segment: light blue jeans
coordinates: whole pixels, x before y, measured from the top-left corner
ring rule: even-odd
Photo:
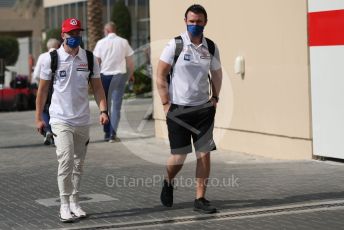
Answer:
[[[105,75],[101,73],[101,79],[107,100],[110,120],[110,122],[104,126],[105,137],[110,137],[116,135],[118,126],[120,120],[122,101],[125,90],[125,85],[128,79],[127,74]]]

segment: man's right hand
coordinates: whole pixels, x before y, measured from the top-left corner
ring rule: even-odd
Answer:
[[[41,135],[44,135],[46,125],[44,121],[42,120],[36,120],[36,124],[37,130]]]
[[[99,121],[101,125],[104,125],[109,123],[109,118],[107,113],[100,113]]]

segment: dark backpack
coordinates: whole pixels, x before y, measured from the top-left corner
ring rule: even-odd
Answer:
[[[44,107],[44,111],[47,112],[49,111],[49,107],[50,107],[53,90],[54,79],[58,65],[58,57],[57,50],[54,50],[49,53],[51,58],[51,64],[52,76],[51,81],[49,86],[49,90],[46,102]],[[90,82],[90,79],[93,74],[93,68],[94,64],[93,53],[90,51],[85,49],[87,58],[88,65],[88,69],[90,72],[88,79],[88,82]]]
[[[174,37],[176,46],[175,51],[174,60],[170,71],[167,77],[167,80],[169,86],[172,80],[173,68],[175,65],[183,49],[183,40],[181,36]],[[215,53],[215,44],[211,39],[207,38],[205,38],[207,43],[209,52],[211,55],[213,57]],[[211,95],[212,82],[209,74],[208,73],[208,78],[210,85],[210,93]]]

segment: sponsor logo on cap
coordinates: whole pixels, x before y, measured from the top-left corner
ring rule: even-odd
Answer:
[[[70,24],[74,26],[77,25],[77,21],[75,19],[71,19]]]

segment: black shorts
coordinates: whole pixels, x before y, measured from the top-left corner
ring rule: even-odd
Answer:
[[[171,151],[172,154],[186,154],[192,152],[191,138],[192,138],[194,147],[196,152],[209,152],[217,149],[213,139],[214,120],[216,109],[210,101],[204,104],[199,106],[182,106],[174,104],[171,104],[170,108],[167,114],[167,118],[166,120],[168,129],[168,133]]]

